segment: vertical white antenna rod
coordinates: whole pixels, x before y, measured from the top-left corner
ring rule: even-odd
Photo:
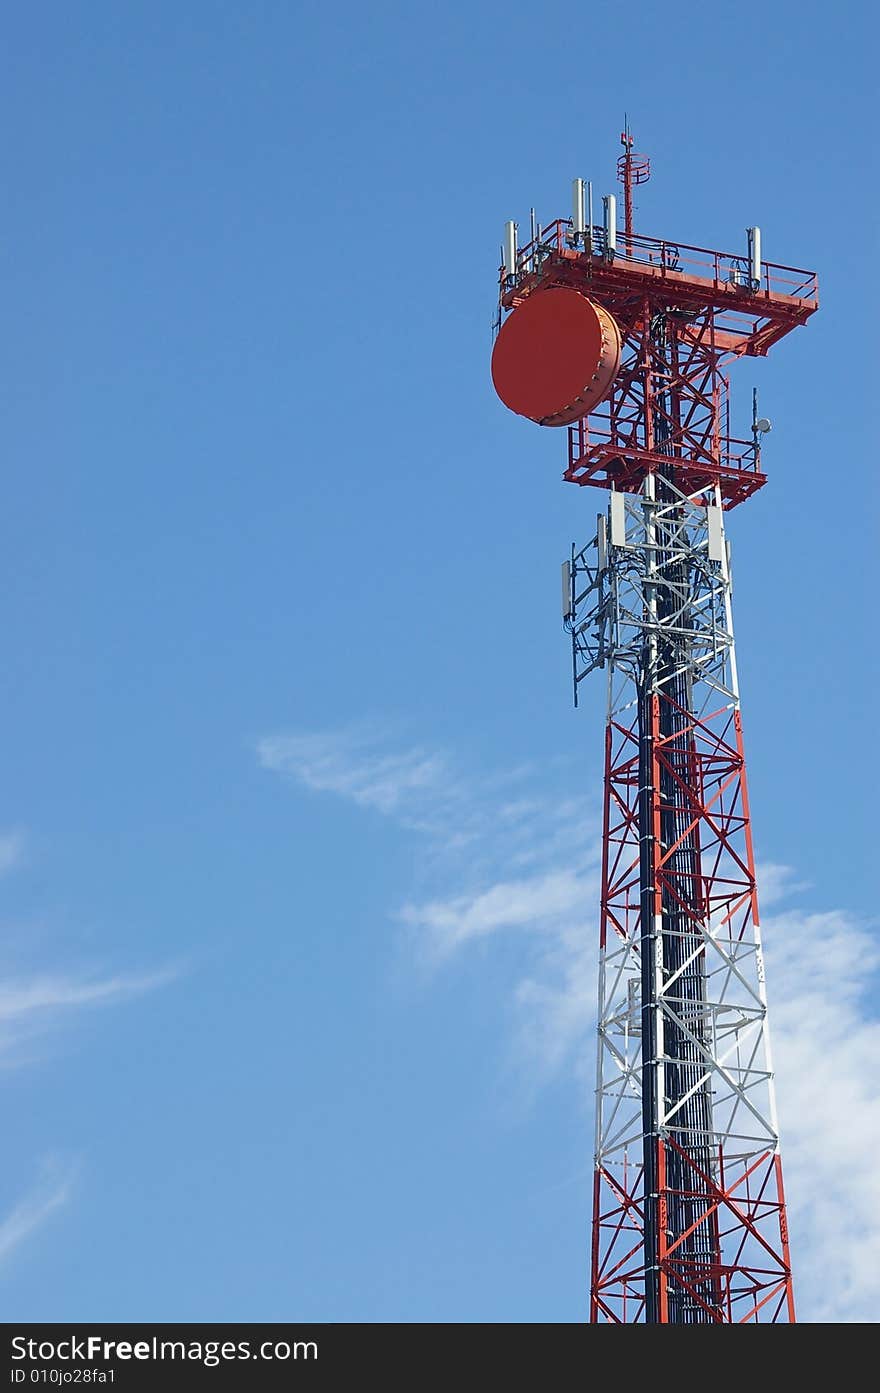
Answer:
[[[585,193],[585,181],[580,178],[575,178],[572,185],[572,228],[575,239],[579,239],[586,232]]]
[[[753,289],[759,289],[762,276],[761,269],[761,231],[758,226],[747,228],[750,268],[750,277]]]
[[[616,250],[617,231],[616,210],[616,197],[612,194],[603,196],[605,240],[605,251],[606,259],[613,260]]]
[[[588,217],[587,240],[587,251],[591,256],[593,251],[593,196],[592,183],[588,181]]]
[[[517,270],[517,224],[513,221],[506,221],[504,231],[504,261],[505,273],[507,277],[515,277]]]

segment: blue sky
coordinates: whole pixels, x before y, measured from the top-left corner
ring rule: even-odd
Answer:
[[[820,270],[822,312],[763,362],[735,372],[741,425],[755,384],[774,427],[764,454],[770,485],[731,518],[739,660],[757,849],[762,863],[782,1121],[802,1314],[811,1319],[871,1318],[877,1307],[880,1235],[871,1169],[880,1098],[859,1064],[878,1045],[873,823],[876,752],[869,704],[876,685],[876,449],[868,437],[878,356],[870,293],[876,249],[876,159],[869,96],[876,22],[863,8],[766,4],[752,21],[699,5],[547,11],[504,5],[105,3],[10,10],[2,62],[0,176],[3,629],[0,1039],[6,1139],[0,1178],[0,1280],[6,1319],[581,1320],[585,1311],[602,682],[575,714],[558,608],[558,561],[589,532],[596,499],[560,482],[565,441],[506,413],[492,394],[487,362],[502,221],[565,215],[574,174],[611,190],[624,109],[654,171],[636,206],[641,231],[739,252],[747,223],[761,224],[767,259]]]

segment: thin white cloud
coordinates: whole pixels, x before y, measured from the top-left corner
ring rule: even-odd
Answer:
[[[59,977],[42,977],[14,982],[0,982],[0,1022],[26,1018],[37,1013],[86,1006],[108,1004],[146,992],[166,983],[176,974],[172,969],[149,974],[107,977],[103,979],[81,980]]]
[[[867,926],[845,912],[805,913],[788,910],[765,921],[773,1046],[778,1085],[783,1156],[786,1170],[794,1262],[802,1313],[810,1320],[831,1322],[874,1321],[880,1304],[880,1170],[876,1167],[880,1140],[880,1089],[872,1062],[880,1058],[880,1024],[870,998],[876,999],[878,944]]]
[[[25,837],[23,832],[17,829],[11,829],[0,833],[0,876],[7,874],[18,867],[23,862],[25,847]]]
[[[809,881],[797,880],[794,869],[784,864],[772,862],[759,862],[756,868],[760,905],[762,913],[775,904],[811,887]]]
[[[426,832],[436,854],[431,868],[440,882],[431,895],[409,899],[395,912],[430,962],[449,961],[456,951],[511,933],[531,936],[530,965],[513,990],[518,1034],[538,1079],[567,1070],[583,1082],[584,1103],[591,1102],[595,1020],[599,850],[595,820],[579,800],[550,798],[532,769],[517,771],[516,779],[452,780],[448,760],[419,749],[396,752],[334,734],[278,737],[260,743],[262,765],[291,776],[305,788],[330,792]],[[869,1062],[880,1057],[880,1025],[870,999],[876,999],[877,943],[867,927],[842,909],[821,913],[783,908],[786,899],[809,888],[789,867],[770,862],[759,867],[759,895],[764,915],[773,1040],[800,1318],[809,1321],[873,1321],[880,1304],[880,1084]],[[467,829],[457,842],[454,829]]]
[[[0,1222],[0,1262],[5,1262],[22,1241],[47,1222],[50,1217],[68,1203],[75,1183],[76,1167],[70,1163],[62,1165],[55,1161],[44,1163],[42,1175],[34,1187]]]
[[[568,796],[552,797],[550,789],[536,789],[535,767],[526,765],[481,778],[479,784],[461,774],[447,755],[414,744],[394,749],[382,733],[362,725],[336,731],[272,734],[256,742],[259,765],[313,792],[332,794],[356,805],[381,813],[408,830],[421,833],[430,858],[455,857],[459,873],[486,878],[495,873],[501,848],[507,867],[542,866],[548,837],[556,859],[583,856],[586,801]]]
[[[400,813],[417,798],[429,791],[434,796],[445,789],[446,771],[440,758],[415,748],[393,753],[381,753],[370,747],[365,737],[350,732],[342,735],[277,735],[264,738],[257,745],[258,758],[263,767],[294,778],[313,791],[334,793],[387,815]]]
[[[529,1081],[534,1085],[568,1067],[590,1090],[584,1097],[592,1097],[595,1051],[595,1027],[597,995],[597,914],[594,907],[598,904],[599,882],[596,878],[584,884],[585,896],[581,903],[581,912],[559,928],[547,951],[539,958],[533,973],[519,981],[515,996],[519,1014],[519,1039],[533,1065]],[[586,905],[593,911],[585,914]]]
[[[0,981],[0,1062],[6,1068],[26,1062],[21,1048],[35,1037],[58,1028],[72,1012],[117,1004],[165,985],[179,975],[178,968],[170,967],[153,973],[90,977],[47,975]]]
[[[62,1025],[72,1014],[89,1009],[117,1004],[161,987],[180,974],[177,966],[151,972],[101,975],[49,973],[0,980],[0,1064],[6,1070],[30,1061],[24,1047],[36,1038]],[[29,1193],[0,1220],[0,1262],[4,1262],[17,1247],[69,1201],[75,1180],[75,1166],[50,1159],[43,1164],[41,1177]],[[13,830],[0,833],[0,876],[22,863],[25,843],[23,832]]]
[[[503,881],[471,894],[419,904],[405,904],[398,915],[409,926],[428,931],[439,953],[445,954],[474,938],[482,938],[501,930],[520,929],[555,929],[583,906],[584,886],[582,877],[573,869],[560,868],[546,873],[510,881]]]

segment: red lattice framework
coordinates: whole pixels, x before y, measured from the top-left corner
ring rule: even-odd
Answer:
[[[754,440],[732,436],[729,429],[729,383],[723,365],[741,356],[762,356],[791,329],[805,322],[818,306],[816,276],[809,271],[763,263],[760,287],[746,288],[743,258],[631,233],[626,238],[627,255],[609,260],[597,252],[572,247],[569,222],[560,219],[546,227],[518,254],[519,272],[514,285],[505,287],[502,267],[501,309],[510,310],[535,291],[553,286],[572,286],[610,311],[620,327],[624,345],[621,370],[610,396],[595,412],[568,428],[568,466],[564,478],[578,484],[637,491],[646,470],[656,470],[672,457],[681,463],[681,481],[688,493],[717,483],[727,508],[747,498],[765,483]],[[651,335],[658,316],[664,316],[666,344]],[[657,440],[657,421],[667,415],[668,440]],[[677,405],[672,413],[666,404],[670,399]]]
[[[711,1168],[697,1164],[691,1139],[680,1136],[673,1115],[656,1141],[659,1230],[659,1320],[669,1322],[670,1294],[683,1293],[715,1323],[795,1320],[781,1165],[775,1142],[775,1116],[749,1116],[746,1123],[736,1120],[751,1089],[769,1076],[769,1062],[748,1054],[740,1060],[725,1115],[718,1118]],[[664,846],[655,863],[654,910],[659,917],[667,895],[674,897],[690,919],[696,952],[714,957],[708,969],[712,1009],[718,1017],[752,995],[750,964],[757,965],[758,999],[763,997],[754,864],[739,710],[725,705],[699,719],[678,706],[673,733],[660,732],[660,697],[653,697],[652,825],[656,844],[660,847],[664,805],[661,789],[673,780],[688,803],[689,820],[678,842]],[[645,1275],[643,1166],[632,1159],[632,1132],[621,1148],[612,1146],[595,1173],[590,1320],[618,1323],[644,1320]],[[636,717],[627,725],[613,719],[607,727],[602,881],[601,952],[620,944],[620,960],[637,966],[641,941],[639,815],[639,731]],[[681,898],[681,873],[670,869],[683,836],[695,837],[700,852],[697,893]],[[687,1241],[701,1225],[709,1231],[708,1245],[716,1260],[697,1265],[682,1255]],[[669,1240],[667,1212],[676,1198],[694,1205],[693,1222]],[[678,1159],[679,1184],[669,1185],[670,1154]],[[729,990],[737,972],[749,978],[745,992]],[[674,982],[665,982],[663,994],[674,1010]],[[679,749],[686,736],[688,769],[684,775]],[[755,1006],[752,1034],[763,1036]],[[706,1061],[709,1072],[719,1063],[715,1058]]]

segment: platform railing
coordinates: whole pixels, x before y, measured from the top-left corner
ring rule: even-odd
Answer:
[[[814,301],[819,297],[816,272],[762,261],[760,285],[756,290],[748,284],[749,269],[747,256],[719,252],[631,232],[626,238],[626,253],[621,250],[622,234],[612,263],[616,268],[644,267],[661,276],[668,275],[711,282],[716,289],[740,285],[753,295],[782,295],[805,301]],[[536,237],[518,250],[516,282],[538,270],[549,257],[586,251],[587,233],[580,234],[576,242],[570,220],[559,219],[538,230]],[[605,231],[600,224],[592,226],[592,249],[594,258],[605,261]],[[501,269],[502,292],[510,288],[510,281]]]

